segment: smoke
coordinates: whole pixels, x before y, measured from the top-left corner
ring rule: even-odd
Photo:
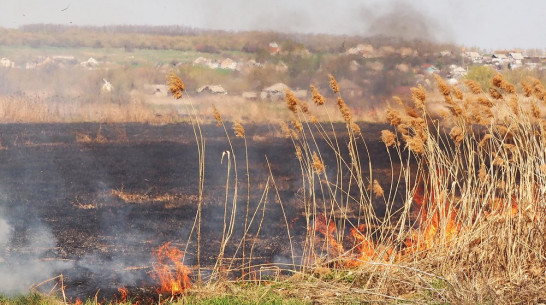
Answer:
[[[10,295],[26,293],[34,285],[56,276],[58,271],[70,267],[70,263],[61,262],[54,260],[46,260],[47,253],[56,246],[56,241],[49,229],[33,219],[28,219],[32,226],[22,229],[22,231],[16,230],[14,226],[5,218],[0,218],[0,261],[0,293]]]
[[[215,0],[206,0],[200,2],[199,12],[203,18],[197,22],[206,28],[229,30],[271,30],[280,32],[301,33],[323,33],[348,35],[374,36],[378,35],[408,39],[418,39],[450,42],[453,38],[452,30],[430,10],[430,5],[419,7],[419,3],[401,0],[360,3],[356,3],[352,1],[340,2],[329,2],[322,0],[314,1],[312,8],[302,2],[298,2],[283,0],[272,2],[250,2],[241,0],[228,2]]]
[[[416,39],[435,41],[439,40],[446,41],[452,36],[449,29],[448,29],[430,15],[407,3],[396,1],[378,12],[369,8],[362,8],[360,12],[362,18],[367,20],[368,26],[366,34],[370,36],[375,36],[379,35],[384,36],[402,38],[411,40]]]

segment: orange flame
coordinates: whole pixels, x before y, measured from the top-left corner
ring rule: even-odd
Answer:
[[[74,305],[81,305],[84,303],[78,298],[76,298],[76,302],[75,300]]]
[[[344,252],[344,248],[336,239],[334,235],[337,230],[335,222],[332,220],[327,220],[324,215],[320,215],[316,217],[315,227],[316,231],[324,235],[327,240],[329,245],[333,250],[335,254],[339,254]]]
[[[154,251],[156,257],[159,265],[154,266],[154,272],[153,277],[159,280],[161,286],[158,290],[158,293],[169,293],[173,295],[182,293],[186,289],[191,288],[191,281],[189,277],[191,270],[182,263],[184,255],[182,251],[175,247],[171,246],[171,242],[167,242]],[[174,267],[168,264],[169,262],[174,265]]]
[[[117,289],[120,294],[120,298],[119,302],[124,303],[127,301],[128,291],[128,289],[126,287],[122,286]]]
[[[366,224],[362,224],[355,228],[350,228],[350,235],[353,241],[354,246],[353,251],[358,257],[355,259],[351,259],[345,263],[345,267],[355,267],[359,266],[368,261],[371,260],[375,253],[375,245],[373,241],[369,237],[365,235],[366,228]]]
[[[458,235],[462,225],[456,220],[457,211],[451,204],[443,199],[436,199],[432,190],[426,195],[424,189],[424,184],[420,183],[417,188],[413,198],[415,202],[416,207],[419,212],[418,223],[419,221],[419,230],[414,232],[410,237],[406,239],[405,243],[410,253],[412,252],[430,249],[434,247],[440,234],[443,232],[445,242],[448,242]],[[444,208],[437,207],[440,203],[444,203]]]

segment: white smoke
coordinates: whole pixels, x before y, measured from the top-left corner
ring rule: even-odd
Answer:
[[[45,256],[47,252],[54,248],[56,244],[55,239],[50,230],[41,224],[35,224],[24,233],[26,237],[23,245],[13,246],[13,239],[16,232],[13,227],[6,218],[0,216],[0,293],[8,295],[23,294],[28,292],[30,288],[48,279],[55,277],[58,270],[70,267],[70,263],[63,263],[52,259],[50,260]]]

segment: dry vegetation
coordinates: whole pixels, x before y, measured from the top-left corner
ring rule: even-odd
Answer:
[[[289,261],[270,267],[279,269],[270,279],[279,284],[272,289],[290,289],[288,295],[302,297],[312,291],[314,296],[308,301],[337,302],[349,295],[357,300],[460,303],[535,303],[545,300],[546,243],[544,232],[544,200],[546,192],[546,125],[540,110],[546,100],[546,92],[540,81],[530,78],[522,80],[523,93],[516,92],[515,86],[497,74],[486,94],[472,80],[466,83],[468,90],[449,86],[441,78],[437,78],[438,92],[444,99],[442,118],[431,116],[427,109],[428,94],[423,87],[412,88],[413,97],[409,102],[398,98],[386,113],[392,129],[383,131],[382,136],[392,162],[391,181],[382,185],[362,134],[342,96],[335,78],[330,75],[330,87],[337,97],[333,100],[324,98],[314,89],[314,107],[286,92],[286,102],[292,118],[281,126],[285,136],[292,141],[301,170],[301,192],[298,198],[304,208],[307,233],[302,241],[292,234],[289,223],[293,216],[284,214],[278,221],[285,223],[291,255]],[[231,271],[241,275],[237,281],[259,281],[259,271],[266,266],[253,266],[253,239],[259,235],[267,201],[260,202],[255,210],[249,210],[248,200],[238,199],[239,185],[250,184],[252,180],[239,181],[237,174],[242,166],[237,164],[232,147],[227,153],[227,177],[222,245],[226,245],[233,236],[234,223],[244,221],[245,232],[236,255],[243,258],[236,263],[226,260],[223,246],[210,276],[195,275],[197,282],[221,294],[227,286],[220,284]],[[315,111],[333,118],[338,116],[323,107],[324,102],[336,104],[346,126],[345,136],[333,129],[333,125],[315,120]],[[335,155],[335,162],[325,164],[318,144],[323,140]],[[283,206],[272,172],[262,193],[276,193],[277,204]],[[204,141],[194,112],[195,135],[200,151],[204,150]],[[232,137],[219,111],[214,110],[218,125],[226,129],[226,137],[231,147]],[[197,212],[194,230],[196,246],[203,242],[198,234],[202,216]],[[244,127],[238,123],[234,126],[235,136],[245,138]],[[246,209],[245,219],[236,219],[235,209]]]

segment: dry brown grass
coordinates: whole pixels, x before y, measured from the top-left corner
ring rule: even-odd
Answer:
[[[99,102],[81,103],[79,102],[69,103],[65,101],[56,101],[52,100],[48,97],[38,96],[0,96],[0,119],[4,123],[62,123],[85,122],[107,122],[124,123],[135,122],[157,124],[162,124],[173,123],[182,120],[177,113],[172,110],[163,111],[159,112],[149,105],[145,103],[137,101],[121,104],[103,101]]]
[[[344,274],[351,274],[351,291],[358,291],[360,300],[381,301],[464,303],[533,303],[546,297],[541,288],[546,281],[546,240],[544,218],[546,143],[541,112],[543,92],[542,85],[533,80],[521,96],[502,78],[496,75],[489,93],[495,101],[491,101],[475,82],[467,81],[468,93],[448,86],[438,77],[438,92],[426,92],[423,87],[412,88],[412,101],[399,101],[385,113],[394,130],[382,130],[381,138],[393,163],[390,185],[375,169],[364,138],[360,134],[349,107],[344,103],[335,79],[330,76],[331,89],[337,93],[334,99],[316,103],[318,91],[314,92],[315,105],[334,105],[338,108],[300,107],[301,101],[294,100],[288,92],[285,114],[289,113],[291,118],[282,120],[282,133],[293,142],[297,159],[301,166],[302,183],[305,189],[298,197],[304,207],[308,230],[298,263],[286,265],[286,269],[305,275],[315,274],[313,270],[327,270],[316,276],[322,281],[327,278],[336,278],[320,290],[323,295],[333,292],[343,293]],[[341,119],[347,127],[343,142],[339,141],[339,131],[328,133],[333,118]],[[322,158],[324,151],[317,150],[319,141],[326,142],[336,158],[334,163],[325,164]],[[380,200],[386,209],[385,216],[375,215],[375,207]],[[316,121],[308,118],[319,115],[323,110],[330,121]],[[355,246],[347,249],[345,240],[351,241]],[[345,235],[349,230],[353,237]]]

